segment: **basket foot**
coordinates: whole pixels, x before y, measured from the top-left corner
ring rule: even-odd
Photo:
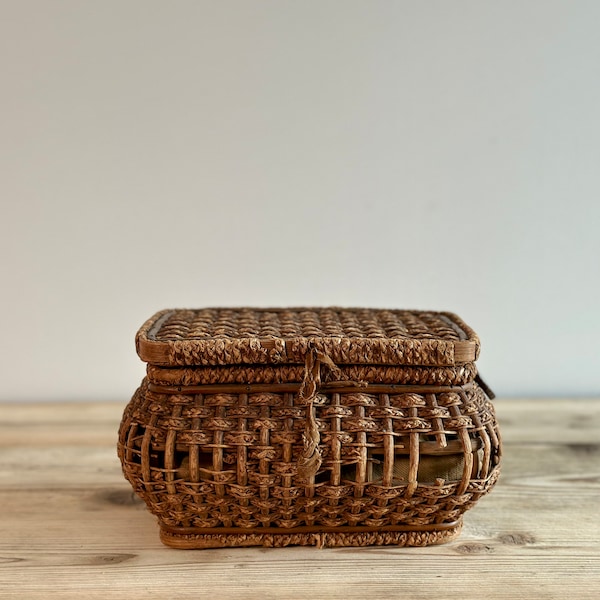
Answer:
[[[270,531],[263,533],[257,531],[233,533],[202,533],[200,529],[195,532],[179,532],[172,528],[161,526],[160,537],[162,542],[169,547],[182,549],[220,548],[257,546],[270,547],[303,546],[315,546],[319,548],[332,547],[359,547],[376,546],[419,547],[446,543],[456,538],[460,533],[462,526],[462,520],[451,525],[425,531],[388,530],[382,531],[329,531],[291,532],[279,533]]]

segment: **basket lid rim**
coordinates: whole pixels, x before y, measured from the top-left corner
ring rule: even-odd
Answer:
[[[144,323],[136,334],[136,350],[142,361],[159,366],[185,366],[259,364],[303,364],[307,353],[312,349],[325,353],[337,364],[355,364],[425,366],[455,366],[475,361],[479,357],[480,343],[477,334],[454,313],[445,311],[341,307],[283,308],[220,307],[192,309],[167,309],[159,311]]]

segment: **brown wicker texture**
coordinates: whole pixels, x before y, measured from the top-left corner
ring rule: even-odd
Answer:
[[[183,366],[282,363],[302,365],[309,350],[314,349],[326,354],[337,364],[357,364],[443,366],[452,366],[476,360],[479,352],[478,336],[455,314],[417,311],[330,308],[314,309],[295,309],[214,309],[161,311],[145,323],[138,333],[136,341],[139,356],[148,363],[166,366]]]
[[[274,366],[264,365],[234,365],[228,366],[167,368],[148,365],[147,372],[149,381],[157,385],[172,386],[188,386],[208,384],[242,384],[250,382],[257,384],[299,383],[304,379],[305,366],[295,365]],[[421,367],[377,365],[343,365],[339,367],[344,380],[353,381],[366,381],[371,383],[437,385],[463,385],[474,380],[477,372],[474,362],[454,367]]]
[[[339,368],[327,354],[308,345],[303,365],[249,365],[243,359],[231,365],[166,367],[148,366],[148,376],[125,410],[119,436],[119,454],[126,478],[158,518],[163,542],[177,548],[199,548],[256,545],[272,546],[299,545],[335,546],[394,545],[418,546],[448,541],[459,533],[463,514],[491,489],[498,477],[501,445],[492,403],[478,382],[472,359],[461,365],[423,366],[415,352],[421,338],[402,339],[412,348],[411,365],[372,365],[368,354],[354,354],[363,360]],[[164,311],[145,324],[138,336],[138,349],[152,327],[161,333],[160,348],[165,357],[165,328],[173,343],[189,338],[189,327],[175,336],[175,331],[201,311],[182,311],[183,317]],[[219,357],[240,349],[234,328],[217,352]],[[443,334],[459,342],[476,336],[447,326],[445,313]],[[424,353],[429,356],[436,340],[431,331],[436,313],[430,313]],[[354,315],[371,315],[370,324],[378,311],[355,311]],[[212,325],[210,342],[217,348],[219,340]],[[276,312],[281,323],[286,311]],[[364,326],[358,339],[365,341]],[[334,348],[329,339],[322,347]],[[183,356],[181,344],[176,356]]]

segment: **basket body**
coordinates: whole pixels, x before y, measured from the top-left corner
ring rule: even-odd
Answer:
[[[189,328],[181,334],[182,316],[173,310],[162,324],[160,312],[138,336],[138,352],[155,360],[124,413],[119,435],[119,454],[125,476],[159,521],[163,543],[178,548],[199,548],[258,545],[271,546],[300,545],[335,546],[399,545],[420,546],[448,541],[459,533],[463,514],[493,487],[499,472],[501,445],[492,402],[478,381],[473,361],[478,350],[473,333],[460,328],[456,342],[475,342],[459,346],[460,364],[418,364],[420,354],[404,355],[403,365],[391,356],[386,364],[370,364],[374,354],[361,351],[362,362],[342,363],[332,349],[343,343],[329,338],[319,350],[318,341],[282,356],[277,337],[263,338],[248,362],[225,363],[229,358],[206,359],[212,349],[204,343],[181,355],[183,344],[173,352],[173,340],[190,339]],[[400,338],[403,352],[417,337]],[[381,337],[381,363],[387,340]],[[160,349],[152,345],[159,338]],[[267,360],[257,362],[267,352]]]

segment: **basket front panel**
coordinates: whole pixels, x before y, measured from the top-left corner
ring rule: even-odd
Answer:
[[[500,454],[500,445],[493,405],[476,384],[430,394],[425,386],[421,393],[373,392],[368,387],[358,392],[329,390],[318,397],[314,408],[320,437],[321,467],[314,477],[303,479],[298,476],[297,462],[303,451],[308,410],[293,392],[161,394],[149,390],[145,381],[127,407],[120,430],[119,453],[125,475],[163,525],[184,528],[233,528],[245,531],[268,528],[290,530],[314,527],[334,528],[355,527],[373,528],[404,526],[416,529],[434,524],[454,522],[496,483]]]

